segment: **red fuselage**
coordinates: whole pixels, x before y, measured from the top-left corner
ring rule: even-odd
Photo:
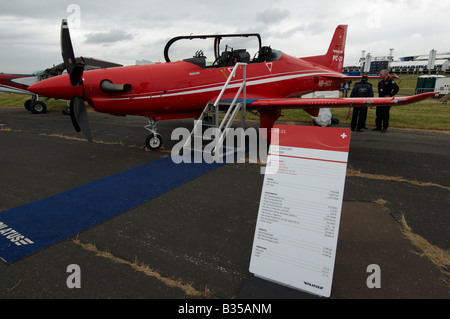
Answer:
[[[136,66],[132,66],[86,71],[83,75],[83,85],[71,86],[68,75],[58,76],[38,83],[30,87],[30,91],[52,98],[69,100],[76,96],[83,97],[95,111],[121,116],[130,115],[139,115],[153,118],[157,120],[198,117],[207,103],[216,99],[234,67],[211,67],[203,68],[195,64],[184,61],[179,61]],[[276,61],[253,63],[249,63],[246,70],[247,90],[247,99],[287,98],[294,97],[320,90],[338,90],[342,82],[342,74],[321,66],[279,52],[279,57]],[[101,90],[100,85],[103,80],[108,80],[115,84],[130,84],[132,89],[125,93],[107,93]],[[242,82],[243,74],[242,65],[231,82],[222,99],[233,98],[236,94],[238,87]],[[247,106],[251,110],[251,103]]]

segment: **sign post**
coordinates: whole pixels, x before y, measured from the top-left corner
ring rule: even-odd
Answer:
[[[279,144],[270,146],[255,232],[249,271],[258,277],[317,295],[330,297],[345,181],[350,135],[350,129],[283,125],[276,125],[272,134],[279,134]]]

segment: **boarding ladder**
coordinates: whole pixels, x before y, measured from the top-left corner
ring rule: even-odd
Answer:
[[[235,148],[226,149],[223,144],[228,130],[233,123],[240,110],[241,112],[241,127],[245,130],[246,98],[246,69],[247,63],[237,62],[234,67],[215,102],[208,102],[205,107],[198,120],[195,121],[194,127],[190,135],[186,140],[183,147],[183,153],[190,150],[200,152],[207,151],[217,158],[234,153],[239,150]],[[236,95],[232,101],[220,101],[226,90],[232,88],[238,88]],[[242,82],[230,85],[231,80],[234,78],[237,71],[242,66],[243,73]],[[208,128],[214,128],[213,132],[214,138],[210,138],[205,138],[203,131]],[[205,145],[211,142],[214,139],[215,141],[213,148],[205,149]],[[239,98],[242,92],[242,99]]]

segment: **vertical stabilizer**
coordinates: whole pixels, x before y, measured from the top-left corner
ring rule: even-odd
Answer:
[[[337,72],[341,73],[343,69],[345,48],[346,39],[347,31],[347,25],[339,25],[336,29],[328,50],[326,54],[324,55],[303,58],[301,59],[310,63],[323,66]]]

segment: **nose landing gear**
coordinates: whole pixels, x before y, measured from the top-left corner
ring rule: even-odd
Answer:
[[[143,127],[150,132],[150,133],[145,142],[146,147],[151,150],[155,151],[160,149],[163,143],[161,135],[157,133],[156,122],[154,118],[149,118],[149,124]]]

